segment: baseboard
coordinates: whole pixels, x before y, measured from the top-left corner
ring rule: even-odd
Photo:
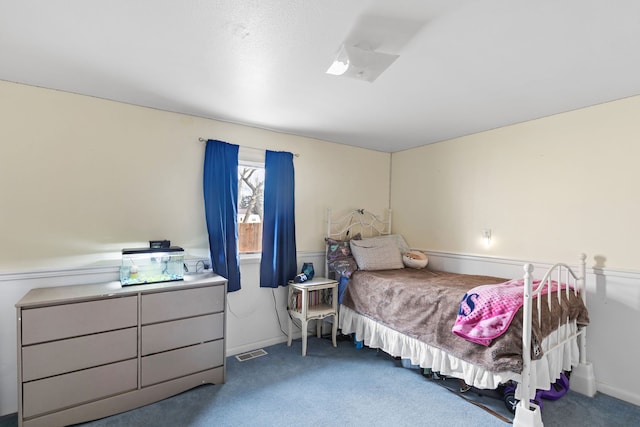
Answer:
[[[629,392],[612,386],[601,382],[597,382],[597,390],[602,393],[615,398],[635,405],[640,407],[640,394]]]
[[[239,346],[231,347],[227,347],[226,352],[226,356],[229,357],[239,354],[255,350],[261,348],[267,347],[285,342],[289,339],[285,336],[280,336],[247,344]]]
[[[283,343],[288,341],[287,336],[283,335],[281,336],[243,345],[232,347],[227,347],[226,354],[227,358],[235,355],[278,344]],[[301,339],[302,335],[300,330],[294,325],[294,331],[292,334],[292,340],[296,340]],[[322,334],[330,333],[331,329],[330,322],[324,320],[323,325]],[[315,322],[309,322],[309,336],[315,336],[316,332]]]
[[[283,335],[281,336],[272,338],[252,343],[233,347],[227,347],[226,354],[227,358],[235,355],[278,344],[283,343],[288,341],[287,336]],[[296,340],[301,339],[302,335],[300,330],[294,325],[294,331],[292,334],[292,340]],[[330,333],[331,329],[331,325],[329,321],[324,321],[322,332],[324,337],[324,333]],[[316,328],[315,323],[311,321],[309,324],[309,336],[315,336],[316,332]]]

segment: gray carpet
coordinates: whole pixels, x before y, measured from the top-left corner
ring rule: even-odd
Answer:
[[[204,385],[169,399],[132,411],[84,424],[89,427],[150,426],[364,426],[506,426],[508,423],[422,376],[419,370],[403,368],[400,362],[381,352],[370,349],[355,349],[350,341],[338,341],[338,348],[333,348],[329,340],[309,337],[307,357],[301,357],[301,340],[295,341],[290,349],[285,343],[265,348],[268,355],[239,363],[233,356],[227,362],[227,383],[223,385]],[[625,426],[640,425],[640,408],[602,394],[591,399],[570,391],[558,401],[545,401],[542,415],[545,426]],[[16,415],[0,418],[0,427],[17,426]],[[500,400],[491,399],[497,405],[504,405]]]

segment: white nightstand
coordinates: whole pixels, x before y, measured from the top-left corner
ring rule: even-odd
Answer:
[[[300,283],[289,282],[288,301],[289,322],[288,323],[288,346],[291,346],[292,340],[292,318],[300,319],[301,323],[302,341],[302,356],[306,356],[308,320],[316,320],[317,324],[317,336],[321,338],[322,319],[329,316],[333,316],[332,337],[333,346],[337,348],[336,338],[338,322],[337,316],[338,290],[338,281],[320,277]]]

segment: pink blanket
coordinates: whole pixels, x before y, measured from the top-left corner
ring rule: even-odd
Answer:
[[[465,339],[488,347],[494,339],[505,333],[517,311],[522,307],[524,296],[524,279],[514,279],[504,283],[489,285],[482,285],[474,288],[467,292],[462,299],[456,320],[452,329],[453,333]],[[558,288],[557,281],[552,281],[550,291],[555,292]],[[549,287],[545,286],[541,293],[542,296],[549,292]],[[536,289],[541,280],[535,280],[532,289]]]

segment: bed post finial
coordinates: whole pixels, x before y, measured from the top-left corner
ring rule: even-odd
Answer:
[[[529,263],[528,263],[524,265],[524,268],[525,274],[531,275],[533,273],[534,269],[534,268],[533,264]]]
[[[585,307],[587,303],[586,298],[586,259],[587,257],[585,253],[581,253],[579,257],[580,261],[578,271],[578,290],[581,294]]]

